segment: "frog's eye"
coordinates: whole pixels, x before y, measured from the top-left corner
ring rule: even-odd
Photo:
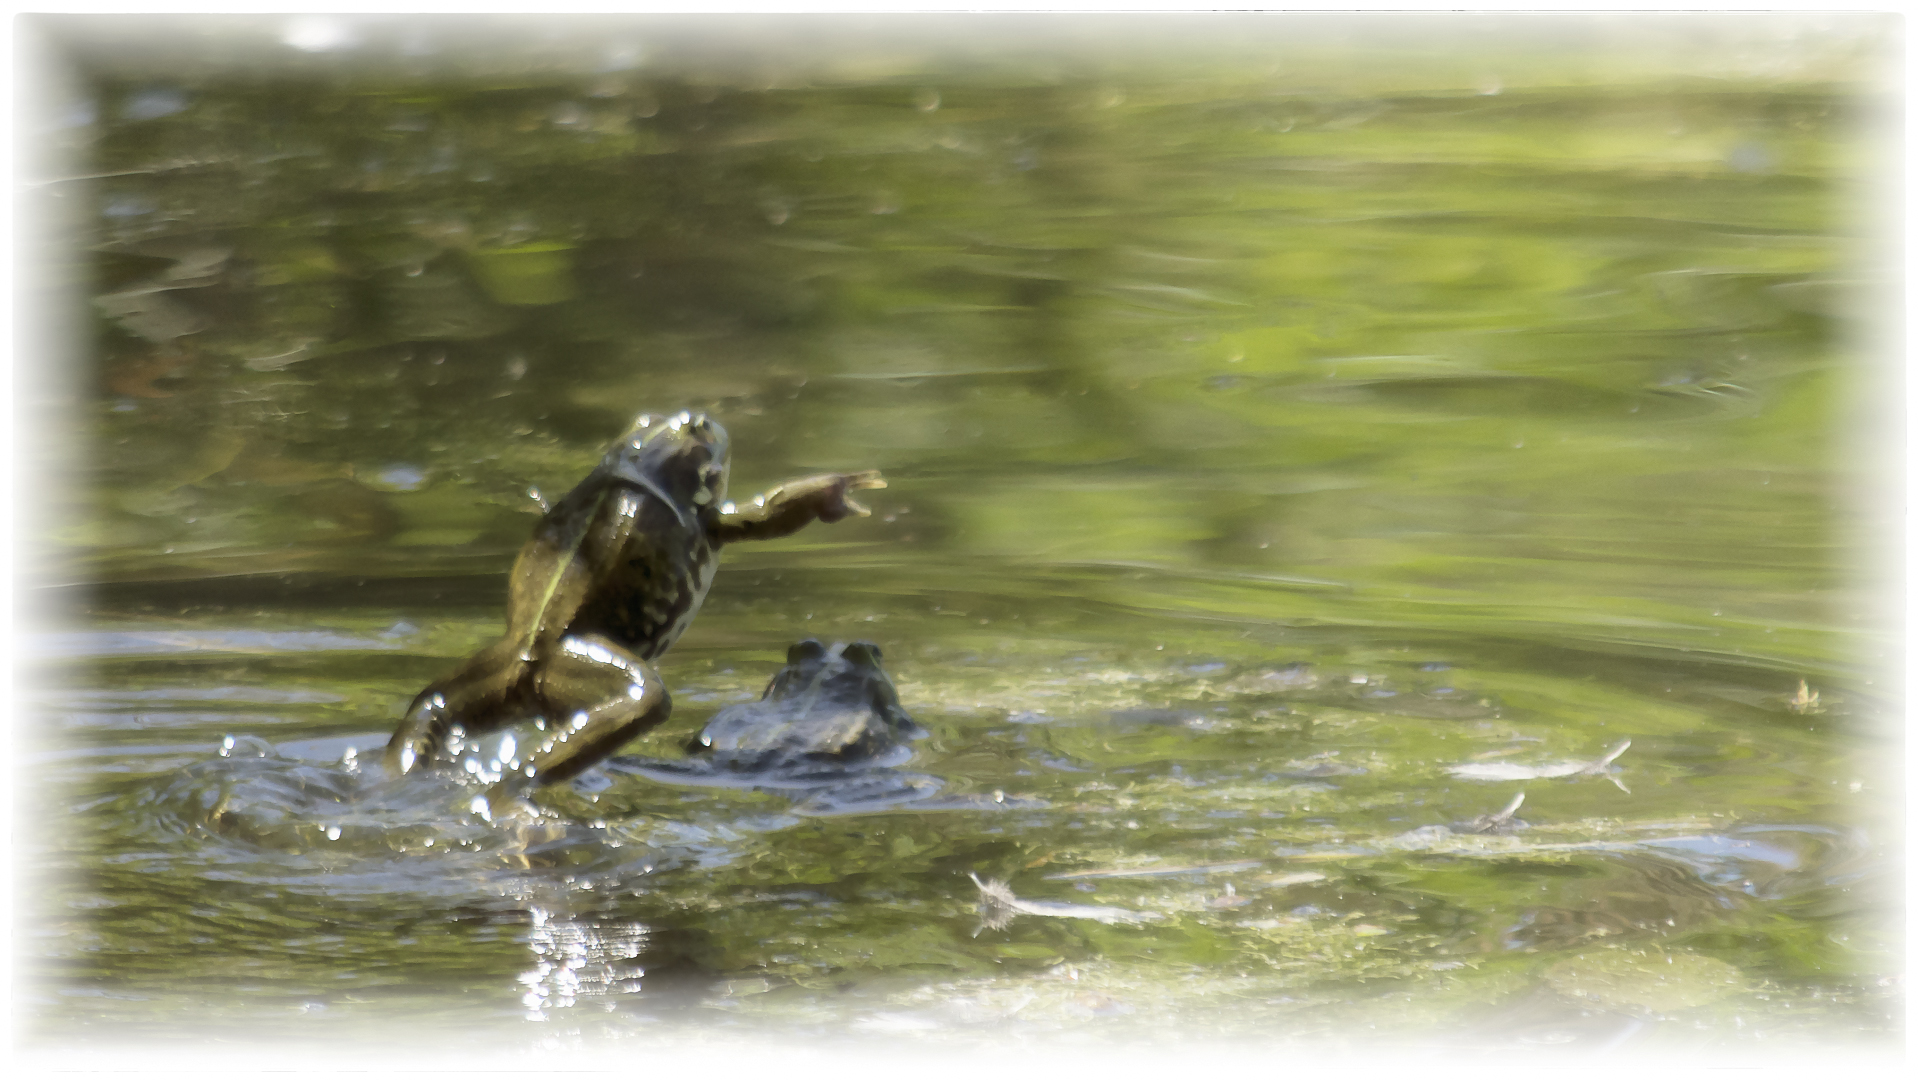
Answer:
[[[861,666],[876,667],[881,659],[881,650],[875,643],[860,641],[843,646],[841,657],[850,663]]]
[[[814,661],[824,658],[827,654],[827,649],[819,640],[809,638],[790,646],[787,656],[787,663],[796,664],[807,661]]]
[[[638,449],[642,448],[646,439],[651,433],[648,429],[652,427],[657,418],[650,414],[640,414],[635,420],[629,431],[631,437],[628,445],[633,449]]]

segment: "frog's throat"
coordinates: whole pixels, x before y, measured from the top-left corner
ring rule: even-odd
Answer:
[[[623,480],[630,483],[651,495],[673,512],[681,528],[688,527],[689,523],[684,512],[659,484],[650,478],[639,475],[635,472],[622,471],[617,474]]]

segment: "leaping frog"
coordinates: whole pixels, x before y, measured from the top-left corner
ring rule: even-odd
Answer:
[[[670,715],[671,699],[653,664],[687,628],[708,592],[723,544],[787,536],[815,520],[830,522],[868,513],[848,493],[886,486],[878,471],[819,475],[783,484],[739,507],[726,500],[730,442],[723,427],[703,414],[685,412],[669,417],[641,414],[582,482],[547,511],[514,562],[509,581],[506,634],[418,693],[384,750],[388,771],[406,774],[441,755],[449,742],[476,738],[537,714],[539,736],[508,764],[488,802],[577,776]]]

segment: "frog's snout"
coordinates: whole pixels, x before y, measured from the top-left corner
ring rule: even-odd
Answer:
[[[692,436],[707,440],[723,434],[723,429],[705,413],[683,410],[666,421],[671,430],[681,431]]]
[[[678,413],[670,415],[643,413],[635,418],[628,431],[626,441],[636,450],[652,439],[677,435],[711,445],[723,442],[727,436],[724,428],[705,413],[682,410]]]

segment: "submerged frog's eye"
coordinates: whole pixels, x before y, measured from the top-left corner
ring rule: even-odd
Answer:
[[[841,657],[850,663],[861,666],[876,667],[881,659],[881,651],[878,646],[870,642],[859,641],[843,646]]]
[[[789,649],[786,661],[790,664],[797,664],[805,661],[818,660],[826,656],[828,650],[819,640],[810,638],[792,645]]]

